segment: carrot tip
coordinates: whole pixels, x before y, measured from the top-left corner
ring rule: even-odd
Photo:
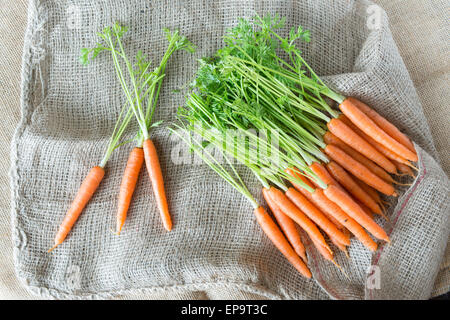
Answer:
[[[59,244],[57,244],[55,245],[46,252],[49,253],[53,251]]]
[[[399,182],[395,180],[393,180],[393,183],[400,186],[410,186],[413,184],[411,183],[404,184]]]
[[[348,275],[337,262],[333,259],[334,260],[331,260],[334,265],[341,271],[348,280],[350,280],[349,276]]]

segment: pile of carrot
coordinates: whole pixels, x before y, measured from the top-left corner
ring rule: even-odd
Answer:
[[[74,226],[80,215],[98,188],[105,174],[105,167],[113,151],[119,147],[134,140],[136,145],[131,151],[126,164],[118,194],[118,201],[116,217],[116,234],[120,234],[125,223],[132,198],[142,166],[145,164],[151,182],[156,203],[164,228],[169,232],[172,228],[172,222],[164,186],[164,181],[157,151],[149,133],[151,128],[158,126],[160,122],[151,123],[161,88],[162,81],[165,76],[166,64],[173,53],[178,50],[194,51],[194,47],[185,37],[180,35],[178,31],[172,32],[165,30],[168,42],[168,47],[159,65],[151,71],[151,63],[139,50],[134,63],[131,63],[125,51],[122,39],[128,28],[115,23],[112,27],[106,27],[99,35],[101,41],[93,48],[82,48],[80,62],[86,64],[103,52],[111,55],[116,75],[126,98],[126,103],[120,113],[104,156],[100,164],[92,168],[83,181],[74,199],[61,224],[54,240],[54,245],[49,252],[62,244]],[[122,141],[121,138],[134,117],[139,129],[135,138],[130,141]]]
[[[354,97],[346,97],[329,89],[307,64],[294,44],[295,39],[309,40],[309,33],[301,28],[291,30],[288,38],[283,38],[274,30],[283,26],[285,20],[268,16],[261,18],[257,16],[252,20],[241,19],[236,27],[230,29],[224,37],[225,45],[212,58],[202,59],[194,85],[195,89],[180,110],[180,124],[175,128],[189,135],[202,137],[201,143],[184,140],[193,149],[205,153],[204,142],[212,145],[252,171],[262,184],[262,194],[275,219],[273,219],[250,194],[230,163],[233,174],[227,172],[207,155],[203,155],[204,161],[229,183],[250,200],[257,220],[265,234],[300,273],[307,277],[311,276],[307,263],[307,254],[297,227],[303,229],[320,254],[326,259],[336,264],[333,246],[347,255],[352,235],[370,251],[377,251],[379,241],[390,243],[389,234],[374,220],[377,215],[387,219],[385,203],[380,195],[397,197],[396,185],[401,185],[394,176],[409,175],[414,177],[413,169],[418,157],[413,144],[408,137],[373,109]],[[272,150],[270,155],[249,157],[249,153],[256,152],[268,142],[253,134],[250,129],[262,130],[278,134],[278,150]],[[228,130],[235,130],[245,138],[241,141],[235,141],[231,149],[226,147],[227,139],[226,135]],[[336,101],[339,110],[334,109],[324,98]],[[289,60],[281,59],[276,50],[284,51]]]

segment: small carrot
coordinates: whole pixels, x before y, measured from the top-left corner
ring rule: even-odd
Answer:
[[[311,240],[315,247],[318,251],[326,260],[330,261],[334,261],[334,253],[330,250],[329,250],[320,243],[318,243],[315,239],[311,239]]]
[[[268,194],[271,198],[278,206],[281,210],[298,224],[305,230],[311,239],[315,238],[315,241],[325,247],[329,252],[333,252],[332,251],[327,244],[323,236],[320,232],[316,225],[293,203],[292,203],[282,191],[273,187],[269,187]]]
[[[311,195],[315,203],[323,212],[327,212],[331,215],[344,226],[353,234],[355,235],[357,239],[371,251],[376,251],[377,245],[357,222],[346,214],[340,207],[333,202],[327,198],[321,189],[316,189]],[[288,173],[291,174],[307,183],[306,178],[292,170],[288,171]],[[301,192],[305,191],[305,192],[309,193],[306,189],[302,188],[297,184],[293,184],[295,188]]]
[[[354,180],[366,193],[370,195],[370,196],[376,203],[381,204],[382,202],[380,196],[376,190],[359,179],[357,177],[353,176]]]
[[[335,185],[339,187],[340,187],[340,185],[329,173],[325,167],[321,164],[317,162],[313,162],[309,167],[324,183],[328,185],[331,184]]]
[[[281,231],[263,207],[259,206],[260,207],[255,208],[254,213],[259,224],[265,233],[271,241],[278,249],[288,260],[301,274],[307,278],[311,278],[311,272],[305,264],[294,250],[286,239]]]
[[[395,161],[393,161],[397,168],[399,172],[400,172],[404,175],[408,175],[414,178],[416,177],[410,167],[404,164],[394,160]]]
[[[362,164],[375,174],[384,180],[390,183],[394,183],[394,180],[385,170],[363,155],[346,144],[341,140],[332,134],[331,132],[327,131],[323,137],[326,144],[332,144],[338,147],[354,159]]]
[[[384,194],[388,195],[397,196],[394,187],[383,180],[373,173],[363,165],[348,155],[336,146],[332,145],[327,145],[324,151],[329,156],[348,171],[360,179]]]
[[[332,243],[340,250],[345,254],[348,259],[349,257],[349,253],[348,255],[347,247],[339,242],[338,240],[333,237],[329,237]]]
[[[301,240],[301,238],[296,226],[293,220],[281,211],[276,204],[272,200],[268,194],[268,189],[263,188],[262,192],[265,199],[276,220],[292,246],[297,254],[302,258],[304,262],[307,262],[306,250]]]
[[[347,125],[339,118],[335,118],[328,122],[327,126],[330,131],[331,132],[351,147],[365,156],[380,166],[388,172],[392,173],[396,173],[396,168],[394,164],[370,144]]]
[[[398,155],[402,156],[406,159],[414,162],[418,160],[418,158],[416,154],[390,136],[384,131],[369,117],[356,106],[352,99],[346,98],[339,106],[340,110],[361,130],[371,137],[376,141]]]
[[[52,251],[54,249],[64,241],[74,225],[83,210],[97,189],[104,176],[105,172],[103,168],[99,166],[95,166],[90,170],[88,174],[83,181],[64,219],[60,226],[57,234],[54,241],[54,245],[48,252]]]
[[[382,214],[381,208],[378,205],[352,178],[342,167],[335,162],[331,160],[326,166],[329,171],[348,192],[353,195],[356,199],[360,201],[368,207],[375,213]]]
[[[394,125],[375,111],[375,110],[369,107],[368,105],[357,99],[352,97],[348,97],[354,104],[372,120],[383,130],[390,136],[416,154],[417,154],[413,144],[409,138],[404,134]]]
[[[353,176],[354,180],[360,187],[362,189],[379,205],[383,212],[379,215],[382,215],[385,219],[389,221],[389,219],[386,214],[385,202],[383,202],[380,196],[376,190],[369,186],[365,183],[357,178]]]
[[[289,188],[285,193],[288,198],[302,211],[324,231],[331,237],[335,238],[336,240],[345,245],[349,245],[350,243],[349,237],[344,234],[318,209],[302,195],[297,191],[293,188]]]
[[[119,235],[121,231],[126,219],[128,211],[138,178],[144,159],[144,154],[143,149],[139,147],[134,147],[130,153],[124,173],[121,184],[120,188],[118,204],[118,209],[116,227],[116,231]]]
[[[152,184],[153,190],[160,213],[163,224],[166,230],[169,231],[172,229],[172,224],[171,217],[169,212],[164,186],[164,182],[162,173],[156,149],[151,139],[146,139],[143,143],[143,148],[145,161],[148,173]]]
[[[349,196],[339,188],[333,185],[329,185],[327,189],[323,190],[326,197],[335,203],[344,211],[351,217],[357,221],[361,226],[365,228],[376,237],[385,241],[390,242],[389,238],[383,229],[373,221],[355,201]]]
[[[387,158],[395,165],[394,161],[396,161],[411,167],[416,168],[410,164],[406,159],[376,141],[371,137],[365,133],[352,123],[349,119],[345,117],[346,116],[341,114],[340,119],[356,133],[364,139],[377,150]],[[394,173],[397,174],[397,171]]]
[[[316,199],[314,199],[313,194],[296,183],[291,181],[292,185],[299,191],[311,202],[321,209],[322,211],[326,216],[336,227],[344,232],[345,227],[332,215],[329,214],[329,212],[324,211],[316,201]],[[301,180],[310,187],[310,188],[315,189],[313,185],[310,181],[309,179],[299,173],[298,169],[294,168],[296,169],[287,169],[284,171],[293,177],[294,177]]]
[[[374,215],[372,211],[360,201],[358,199],[354,199],[354,200],[368,216],[372,219],[374,219]],[[382,214],[381,212],[380,215]]]

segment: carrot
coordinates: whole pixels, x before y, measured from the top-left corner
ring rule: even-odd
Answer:
[[[348,155],[336,146],[332,145],[327,145],[324,151],[328,155],[339,164],[343,167],[361,180],[365,182],[379,191],[387,195],[396,196],[395,190],[392,185],[383,180],[373,173],[363,165]]]
[[[393,184],[394,180],[385,170],[363,155],[346,144],[341,140],[332,134],[331,132],[327,131],[323,137],[325,144],[332,144],[338,147],[354,159],[362,164],[375,174],[384,180]]]
[[[382,213],[381,209],[373,199],[361,188],[343,168],[335,162],[332,161],[326,165],[329,171],[347,191],[364,204],[368,207],[374,212],[380,214]]]
[[[260,207],[255,208],[254,213],[259,224],[265,233],[272,242],[278,249],[288,260],[301,274],[307,278],[311,278],[312,275],[310,271],[294,250],[286,239],[281,231],[263,207],[259,206]]]
[[[329,185],[327,189],[324,190],[324,194],[332,201],[336,204],[351,217],[357,221],[361,226],[365,228],[376,237],[385,241],[390,242],[389,238],[383,229],[373,221],[355,201],[349,196],[339,188],[333,185]]]
[[[416,177],[410,167],[404,164],[394,160],[395,161],[393,161],[396,166],[398,170],[398,171],[402,173],[402,175],[408,175],[414,178]]]
[[[291,186],[285,193],[288,198],[314,222],[331,237],[335,238],[336,240],[345,245],[349,245],[350,243],[349,237],[345,235],[318,209],[301,194],[293,188]]]
[[[325,247],[329,252],[333,252],[328,246],[323,236],[320,232],[316,225],[293,203],[292,203],[282,191],[273,187],[269,187],[271,188],[267,191],[269,196],[278,206],[281,210],[298,224],[305,230],[311,239],[315,239],[315,241]]]
[[[132,149],[132,150],[129,156],[122,180],[120,188],[119,196],[117,218],[116,227],[116,231],[119,235],[125,222],[132,197],[144,159],[144,153],[142,148],[136,147]]]
[[[346,98],[339,106],[340,110],[361,130],[371,137],[376,141],[398,155],[402,156],[406,159],[414,162],[418,160],[418,158],[416,154],[390,136],[384,131],[369,117],[357,107],[352,99]]]
[[[88,174],[83,181],[75,197],[60,226],[57,234],[54,240],[54,245],[48,252],[52,251],[54,249],[64,241],[74,225],[83,210],[97,189],[104,176],[105,172],[103,168],[99,166],[95,166],[90,170]]]
[[[356,199],[354,199],[354,200],[372,220],[374,217],[374,215],[372,211],[360,201]],[[380,214],[381,216],[381,213]]]
[[[382,201],[377,191],[370,186],[368,185],[364,182],[353,176],[354,177],[354,181],[368,194],[370,195],[373,200],[379,204],[383,202]]]
[[[313,194],[314,194],[303,188],[300,185],[296,183],[291,181],[292,185],[299,191],[311,202],[321,209],[322,211],[331,222],[336,225],[336,227],[344,232],[345,227],[332,215],[322,209],[316,199],[314,199]],[[301,180],[306,184],[313,189],[315,189],[312,183],[304,176],[299,173],[298,174],[298,169],[286,169],[285,172],[292,176]]]
[[[340,250],[344,252],[348,259],[349,255],[347,249],[347,247],[339,242],[338,240],[333,237],[329,237],[332,243]]]
[[[394,161],[396,161],[404,164],[408,166],[413,167],[406,159],[398,155],[394,152],[384,146],[376,141],[371,137],[362,131],[352,123],[349,119],[344,116],[346,115],[342,115],[341,114],[340,119],[356,133],[364,139],[382,154],[387,158],[391,160],[395,167],[395,165]]]
[[[409,138],[404,134],[394,125],[375,111],[375,110],[371,108],[366,104],[359,100],[353,97],[347,97],[353,103],[372,120],[383,130],[390,136],[416,154],[417,154],[413,144]]]
[[[311,239],[314,245],[319,252],[325,259],[330,261],[334,261],[334,254],[325,247],[319,243],[314,239]]]
[[[325,167],[321,164],[317,162],[313,162],[309,167],[324,183],[328,185],[331,184],[335,185],[339,187],[340,187],[339,183],[331,176]]]
[[[172,228],[172,224],[171,217],[169,211],[164,187],[164,183],[161,169],[156,149],[151,139],[146,139],[143,143],[143,148],[145,161],[147,169],[152,185],[156,200],[165,229],[169,232]]]
[[[388,172],[392,173],[396,173],[396,169],[395,165],[376,149],[347,125],[340,118],[336,118],[328,122],[327,126],[330,132],[331,132],[351,147],[365,156],[380,166]]]
[[[268,194],[268,189],[263,188],[262,192],[265,199],[276,220],[292,246],[297,254],[302,258],[304,262],[307,262],[306,250],[301,240],[301,238],[296,226],[293,220],[281,211],[276,204],[272,200]]]
[[[346,214],[340,207],[333,202],[327,198],[321,189],[316,189],[311,195],[314,202],[324,213],[327,212],[332,216],[350,231],[360,241],[371,251],[376,251],[377,245],[357,222]],[[306,183],[308,183],[305,177],[299,174],[292,170],[287,173],[292,174],[301,179]],[[309,193],[306,189],[302,188],[297,184],[293,184],[295,188],[301,192],[305,191],[305,192]]]

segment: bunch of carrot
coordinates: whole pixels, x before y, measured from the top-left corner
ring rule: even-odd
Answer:
[[[102,40],[93,48],[82,48],[80,62],[86,64],[103,52],[111,54],[116,74],[126,97],[126,102],[119,115],[103,159],[98,166],[92,168],[82,183],[75,197],[60,226],[54,241],[54,245],[49,251],[53,250],[65,240],[83,210],[99,186],[105,174],[105,167],[114,150],[123,145],[134,140],[137,144],[131,151],[126,165],[119,191],[116,219],[116,233],[120,234],[125,222],[131,201],[142,165],[145,163],[152,186],[157,206],[159,210],[164,227],[169,232],[172,228],[172,223],[165,192],[162,172],[155,146],[149,135],[150,128],[158,126],[161,122],[152,123],[152,119],[158,99],[161,88],[162,81],[165,76],[166,64],[173,53],[178,50],[194,51],[194,47],[185,37],[180,35],[178,31],[172,32],[165,30],[168,42],[168,47],[159,65],[151,71],[151,63],[139,50],[134,65],[130,62],[125,51],[122,39],[128,29],[116,23],[111,27],[107,27],[98,35]],[[137,121],[139,129],[135,138],[130,141],[120,142],[122,137],[133,118]]]
[[[323,231],[335,246],[346,253],[352,234],[371,251],[377,250],[378,245],[370,235],[385,242],[390,242],[388,235],[374,220],[373,213],[385,217],[385,209],[379,193],[389,196],[398,196],[394,186],[399,183],[391,175],[414,175],[411,169],[418,158],[412,142],[390,122],[368,106],[355,98],[342,96],[326,86],[305,61],[293,42],[298,39],[309,41],[309,33],[300,27],[291,30],[287,38],[281,37],[275,30],[284,26],[284,19],[268,16],[261,18],[257,16],[252,20],[241,19],[236,27],[229,29],[224,38],[225,46],[210,58],[201,60],[193,91],[179,112],[181,124],[171,129],[181,137],[192,135],[201,138],[201,142],[186,138],[182,138],[217,173],[251,201],[256,218],[263,230],[275,245],[304,276],[310,277],[305,249],[296,225],[301,227],[324,258],[336,264],[333,251],[322,233]],[[250,194],[231,163],[227,160],[231,173],[213,159],[206,149],[205,145],[210,145],[248,167],[261,182],[263,195],[275,218],[277,224]],[[263,156],[253,156],[269,145],[268,140],[278,139],[278,148]],[[227,147],[229,130],[236,130],[244,139],[232,139],[232,146]],[[332,108],[325,98],[333,100],[339,105],[339,111]],[[266,131],[268,139],[262,139],[253,130]]]

